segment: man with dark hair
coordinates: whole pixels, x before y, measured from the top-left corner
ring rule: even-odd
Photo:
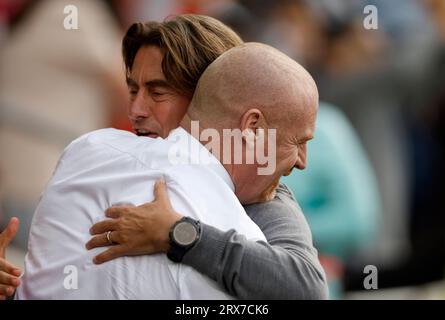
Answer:
[[[239,202],[246,204],[272,200],[280,177],[305,163],[304,152],[299,152],[313,135],[318,103],[318,93],[314,81],[304,68],[277,50],[265,45],[247,44],[231,49],[215,60],[202,75],[190,106],[181,123],[182,128],[174,129],[166,140],[138,137],[126,132],[110,129],[96,131],[79,138],[67,147],[37,209],[31,230],[23,284],[17,289],[17,299],[49,298],[68,299],[219,299],[230,298],[212,281],[189,267],[171,262],[166,256],[153,255],[116,259],[106,264],[94,265],[90,262],[95,250],[86,252],[83,245],[90,223],[96,221],[107,206],[120,201],[135,203],[146,203],[149,189],[160,176],[166,180],[174,209],[186,215],[174,226],[172,236],[179,246],[188,246],[199,240],[200,220],[223,229],[233,228],[253,241],[265,239],[259,228],[246,215]],[[216,130],[221,136],[227,128],[258,135],[261,130],[277,130],[276,143],[276,168],[271,175],[258,175],[258,169],[262,167],[256,153],[253,163],[223,163],[215,149],[208,150],[190,135],[194,120],[199,120],[202,128]],[[156,53],[140,49],[134,63],[138,71],[131,72],[138,82],[148,80],[151,75],[144,71],[148,56]],[[171,164],[171,149],[180,150],[190,162]],[[75,270],[74,285],[67,284],[66,271]],[[250,141],[246,138],[242,140],[243,151],[251,148]],[[207,163],[196,166],[202,154],[206,154]],[[180,252],[171,252],[170,260],[180,259]],[[265,147],[271,153],[276,142],[269,142]],[[220,119],[214,114],[229,114],[224,120]],[[109,231],[105,236],[109,242],[113,243]],[[207,106],[215,112],[206,112]],[[276,105],[282,108],[277,114]]]
[[[281,190],[273,202],[252,206],[250,216],[264,229],[267,237],[275,246],[262,242],[249,241],[236,233],[229,231],[225,233],[202,222],[203,240],[196,244],[188,256],[188,264],[218,281],[233,295],[250,298],[258,297],[269,298],[320,298],[326,296],[326,286],[324,274],[318,262],[316,252],[312,245],[309,229],[303,216],[287,191]],[[166,137],[172,129],[176,127],[189,103],[188,93],[193,92],[202,70],[223,52],[241,42],[235,33],[213,18],[196,16],[181,16],[168,23],[135,24],[129,30],[124,40],[123,51],[127,69],[127,81],[131,95],[130,116],[137,134],[153,137]],[[154,245],[146,242],[144,250],[119,253],[121,255],[149,254],[155,252],[164,252],[170,247],[164,232],[162,241],[158,241],[159,248],[147,250],[147,246]],[[218,241],[225,244],[225,253],[219,251],[220,257],[212,262],[202,257],[203,248],[212,248]],[[305,165],[305,144],[307,137],[299,141],[297,168],[303,169]],[[104,232],[100,239],[104,240],[122,243],[117,232]],[[231,110],[213,108],[211,114],[236,114],[238,109],[235,104]],[[252,269],[265,280],[260,283],[252,279]],[[152,230],[168,230],[171,225],[161,228],[162,224]],[[224,263],[220,271],[214,266],[218,261]],[[181,44],[182,34],[191,44]],[[183,66],[187,63],[193,66],[190,72]],[[210,108],[210,103],[201,104],[200,108]],[[253,103],[258,93],[249,97]],[[238,264],[241,258],[244,262],[240,268]],[[274,190],[276,179],[269,189]],[[208,88],[201,91],[201,96],[207,92]],[[137,233],[133,233],[132,238],[137,239]],[[229,281],[235,274],[240,275]],[[215,118],[212,122],[222,122]],[[202,35],[196,40],[196,34]],[[204,113],[209,113],[210,109],[206,109]],[[276,221],[275,225],[267,221]],[[90,247],[95,247],[92,241]]]

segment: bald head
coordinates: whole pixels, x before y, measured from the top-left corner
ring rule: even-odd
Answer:
[[[247,43],[240,46],[230,49],[213,62],[202,75],[199,81],[188,113],[192,119],[197,119],[211,127],[223,126],[233,128],[238,126],[242,115],[250,109],[255,108],[261,111],[266,122],[266,126],[284,129],[293,124],[297,118],[301,118],[308,112],[316,112],[318,101],[318,93],[316,85],[310,74],[299,64],[281,52],[267,45],[256,43]]]
[[[228,149],[234,159],[238,154],[242,161],[223,162],[224,167],[230,175],[235,187],[235,194],[243,205],[272,199],[281,176],[289,173],[293,168],[304,169],[306,165],[306,142],[313,137],[318,103],[318,94],[316,84],[308,72],[296,62],[277,50],[266,45],[255,43],[246,43],[224,53],[209,66],[200,78],[191,103],[183,122],[184,127],[193,120],[199,120],[200,129],[215,128],[224,141],[217,149],[219,155]],[[242,148],[238,149],[230,144],[226,144],[232,137],[224,135],[227,131],[242,132]],[[249,162],[249,153],[254,160]],[[266,162],[262,160],[267,152]],[[267,151],[261,156],[261,150]],[[263,133],[267,140],[261,138]],[[210,149],[214,150],[213,142]]]

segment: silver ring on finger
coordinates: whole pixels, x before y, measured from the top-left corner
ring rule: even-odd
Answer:
[[[112,239],[111,238],[111,232],[113,231],[108,231],[106,234],[107,242],[108,240],[109,245],[113,245],[114,243]]]

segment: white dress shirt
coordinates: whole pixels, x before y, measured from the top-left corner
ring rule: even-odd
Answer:
[[[25,261],[25,273],[16,295],[17,299],[231,299],[214,281],[185,265],[173,263],[163,254],[119,258],[100,265],[93,264],[93,257],[107,248],[102,247],[87,251],[84,244],[91,238],[89,230],[93,224],[106,218],[103,211],[115,204],[130,204],[138,205],[154,200],[153,187],[156,180],[163,176],[167,184],[169,197],[175,210],[184,215],[200,220],[223,230],[234,229],[252,240],[266,240],[261,231],[247,215],[234,193],[234,186],[229,175],[219,161],[215,158],[195,139],[182,128],[177,128],[166,140],[140,137],[128,132],[112,129],[104,129],[92,132],[77,139],[68,146],[61,157],[54,173],[43,194],[34,216],[29,238],[28,251]],[[188,163],[172,164],[171,158],[172,150],[180,150],[182,157],[189,159]],[[198,154],[205,155],[209,163],[205,165],[197,164],[197,153],[189,150],[200,150]]]

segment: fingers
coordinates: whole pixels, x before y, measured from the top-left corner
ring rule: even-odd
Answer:
[[[21,275],[21,270],[10,263],[7,260],[0,258],[0,270],[10,274],[17,277]]]
[[[121,245],[116,245],[118,246],[113,246],[109,248],[109,249],[98,255],[92,261],[96,264],[101,264],[108,261],[115,259],[119,257],[124,256],[124,247]]]
[[[0,295],[6,296],[8,297],[13,295],[15,291],[15,288],[11,286],[5,285],[0,285]]]
[[[167,193],[167,189],[166,185],[165,180],[161,178],[162,179],[157,180],[154,187],[154,192],[155,200],[158,200],[169,203],[170,205],[170,201]]]
[[[20,284],[20,279],[9,274],[5,272],[1,271],[0,272],[0,284],[3,285],[9,285],[14,287],[18,287]]]
[[[113,206],[109,208],[105,211],[105,214],[107,217],[116,219],[121,217],[123,212],[126,207],[127,206]]]
[[[9,222],[7,227],[6,228],[3,232],[2,235],[5,234],[7,240],[11,241],[14,238],[18,231],[20,222],[18,218],[14,217],[12,217]]]
[[[116,230],[118,223],[118,221],[117,220],[109,219],[107,220],[101,221],[93,225],[90,229],[90,234],[94,235],[95,234],[100,234],[104,233],[108,231],[112,231]]]
[[[106,233],[103,233],[103,234],[96,236],[89,240],[86,244],[86,246],[87,250],[91,250],[91,249],[99,247],[110,246],[110,244],[106,236]],[[112,232],[110,235],[110,237],[113,241],[113,242],[117,243],[116,239],[117,234],[116,232]]]
[[[14,238],[16,235],[19,229],[19,219],[15,217],[14,217],[10,219],[10,220],[7,227],[6,228],[0,235],[0,245],[4,250]]]

